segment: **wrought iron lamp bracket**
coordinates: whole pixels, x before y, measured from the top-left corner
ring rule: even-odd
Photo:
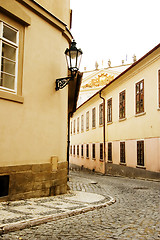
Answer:
[[[56,91],[60,90],[58,89],[63,89],[67,84],[68,86],[69,81],[73,79],[73,76],[70,76],[68,77],[56,79]]]

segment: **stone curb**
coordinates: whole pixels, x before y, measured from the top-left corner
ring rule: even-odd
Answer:
[[[0,235],[13,231],[21,230],[27,228],[35,226],[46,223],[52,221],[54,221],[62,219],[73,216],[91,211],[105,207],[109,205],[111,205],[116,202],[116,200],[110,196],[107,196],[111,198],[110,199],[108,202],[102,204],[98,204],[87,207],[82,208],[74,210],[69,210],[69,211],[65,213],[61,213],[47,216],[48,217],[35,218],[28,220],[25,221],[25,220],[14,223],[2,225],[0,228]]]

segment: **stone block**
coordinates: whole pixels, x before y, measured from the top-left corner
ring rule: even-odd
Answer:
[[[35,172],[51,172],[51,164],[49,163],[45,163],[47,164],[33,164],[32,167],[32,171]]]
[[[52,171],[57,171],[58,165],[58,157],[56,156],[52,156],[51,159]]]
[[[68,162],[67,161],[65,162],[58,162],[58,170],[67,169],[68,167]]]

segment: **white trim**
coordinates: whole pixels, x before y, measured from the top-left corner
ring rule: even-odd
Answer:
[[[14,89],[3,87],[5,86],[0,86],[0,90],[5,91],[11,92],[13,93],[17,93],[18,71],[18,56],[19,40],[19,31],[13,27],[9,25],[5,22],[4,21],[0,21],[0,65],[1,67],[2,51],[2,43],[3,43],[13,48],[15,48],[15,60],[5,58],[3,59],[7,59],[7,60],[15,63],[15,75],[1,71],[0,72],[8,75],[14,77]],[[16,33],[16,43],[13,42],[3,37],[3,29],[5,25],[7,27]]]

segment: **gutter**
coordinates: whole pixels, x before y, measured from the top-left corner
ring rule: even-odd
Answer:
[[[105,117],[105,97],[104,99],[101,95],[101,89],[99,92],[99,96],[103,101],[103,148],[104,154],[103,152],[104,158],[104,175],[106,175],[106,143],[105,145],[106,141],[106,137],[105,134],[106,130]]]

